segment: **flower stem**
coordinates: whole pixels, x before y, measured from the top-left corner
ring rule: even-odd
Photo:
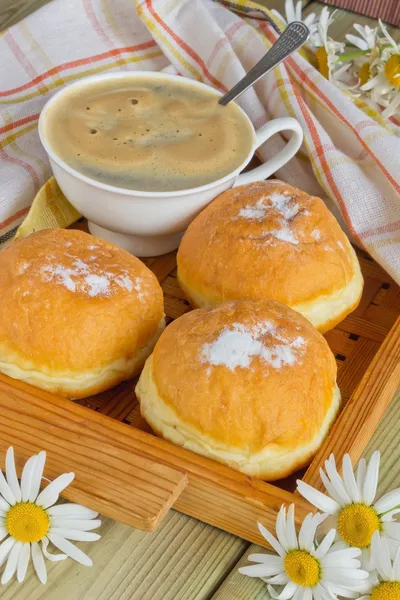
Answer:
[[[349,52],[351,53],[342,54],[337,57],[339,62],[344,62],[348,60],[352,60],[354,58],[368,54],[371,50],[364,50],[366,51],[358,50],[360,51]]]

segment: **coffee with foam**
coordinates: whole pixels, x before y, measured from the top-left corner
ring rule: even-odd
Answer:
[[[51,106],[46,116],[45,134],[55,153],[72,168],[84,175],[106,184],[132,190],[161,192],[194,188],[216,181],[241,167],[250,153],[253,143],[253,133],[246,118],[234,102],[224,107],[218,104],[218,95],[211,90],[194,86],[182,79],[134,77],[128,76],[118,79],[107,79],[72,88]]]

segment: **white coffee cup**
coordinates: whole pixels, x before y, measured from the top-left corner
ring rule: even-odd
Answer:
[[[131,190],[108,185],[85,176],[68,165],[56,153],[51,146],[45,134],[45,123],[49,109],[68,91],[73,88],[82,88],[86,85],[95,81],[143,78],[166,80],[177,76],[163,73],[136,71],[138,72],[102,74],[82,79],[67,86],[54,95],[46,104],[42,110],[39,121],[39,133],[41,141],[49,157],[54,175],[62,191],[73,206],[88,219],[90,233],[114,243],[138,256],[156,256],[168,252],[177,248],[184,231],[196,215],[219,194],[231,187],[265,179],[278,170],[294,156],[302,144],[303,134],[300,124],[293,118],[278,118],[267,123],[256,132],[250,120],[243,111],[253,138],[252,147],[247,157],[239,167],[224,177],[203,186],[179,191],[157,192]],[[253,156],[254,152],[273,135],[283,130],[292,131],[291,136],[286,146],[269,161],[245,173],[241,173]],[[206,85],[197,81],[185,79],[185,83],[195,87],[213,89]]]

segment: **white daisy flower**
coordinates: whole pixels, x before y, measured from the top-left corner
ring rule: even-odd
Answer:
[[[355,30],[359,33],[360,37],[356,36],[352,34],[346,34],[346,39],[352,44],[361,50],[365,51],[374,49],[377,43],[377,28],[372,29],[368,26],[362,26],[358,24],[354,24],[353,26]]]
[[[0,566],[7,562],[0,582],[5,585],[16,572],[19,583],[23,581],[31,557],[38,577],[43,584],[47,582],[47,573],[44,558],[53,561],[63,560],[69,557],[86,566],[92,566],[91,559],[68,540],[85,541],[94,541],[100,539],[99,535],[90,531],[100,526],[102,521],[94,519],[99,514],[78,504],[64,504],[55,506],[60,494],[74,479],[74,473],[67,473],[59,476],[40,492],[40,487],[47,453],[42,452],[29,458],[23,469],[20,483],[17,478],[13,448],[9,447],[6,456],[5,478],[0,469],[0,540],[4,540],[0,545]],[[47,551],[49,541],[64,554],[53,555]]]
[[[381,538],[377,530],[373,536],[371,545],[372,563],[377,571],[377,576],[371,578],[371,581],[368,586],[367,594],[362,596],[359,600],[400,600],[400,545],[398,549],[393,562],[390,557],[390,553],[386,538]]]
[[[313,45],[317,47],[316,56],[317,58],[319,71],[328,79],[334,78],[334,70],[339,60],[338,54],[344,53],[345,43],[337,42],[328,36],[328,30],[330,25],[333,21],[334,12],[330,15],[328,8],[325,6],[321,12],[317,27],[317,31],[312,40]]]
[[[356,547],[362,549],[364,561],[369,563],[371,541],[374,533],[379,530],[382,537],[387,538],[390,548],[396,549],[400,541],[400,523],[395,523],[393,519],[400,511],[400,488],[387,493],[378,500],[375,500],[377,491],[380,459],[380,452],[375,452],[367,465],[365,459],[360,459],[356,476],[348,453],[343,458],[343,476],[339,476],[333,455],[325,464],[325,471],[320,468],[320,475],[328,496],[300,480],[297,481],[299,493],[317,508],[327,515],[331,515],[334,520],[334,526],[340,538],[344,543],[346,547]]]
[[[287,514],[284,505],[279,511],[276,522],[276,537],[259,523],[257,528],[278,555],[258,554],[249,555],[249,560],[259,564],[239,568],[239,573],[252,577],[258,577],[269,584],[268,589],[271,596],[279,600],[336,600],[338,595],[348,598],[357,598],[359,594],[358,590],[366,588],[364,582],[368,577],[368,573],[360,568],[360,561],[356,559],[361,553],[359,549],[352,548],[338,549],[334,544],[335,530],[331,530],[317,547],[315,540],[316,530],[325,517],[319,514],[308,514],[304,520],[297,537],[294,519],[294,506],[292,503]],[[270,584],[284,586],[280,593]]]
[[[286,25],[290,23],[298,21],[303,22],[307,26],[310,31],[311,38],[316,32],[317,28],[316,17],[316,13],[311,13],[303,19],[302,16],[302,1],[298,0],[296,4],[295,4],[294,0],[285,0],[285,17],[275,9],[270,10],[274,14]]]

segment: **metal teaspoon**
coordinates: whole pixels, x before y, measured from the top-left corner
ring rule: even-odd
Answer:
[[[270,71],[302,46],[307,40],[310,34],[308,27],[303,22],[291,22],[278,39],[259,62],[230,90],[219,100],[219,104],[225,105],[234,100],[250,87],[264,75]]]

